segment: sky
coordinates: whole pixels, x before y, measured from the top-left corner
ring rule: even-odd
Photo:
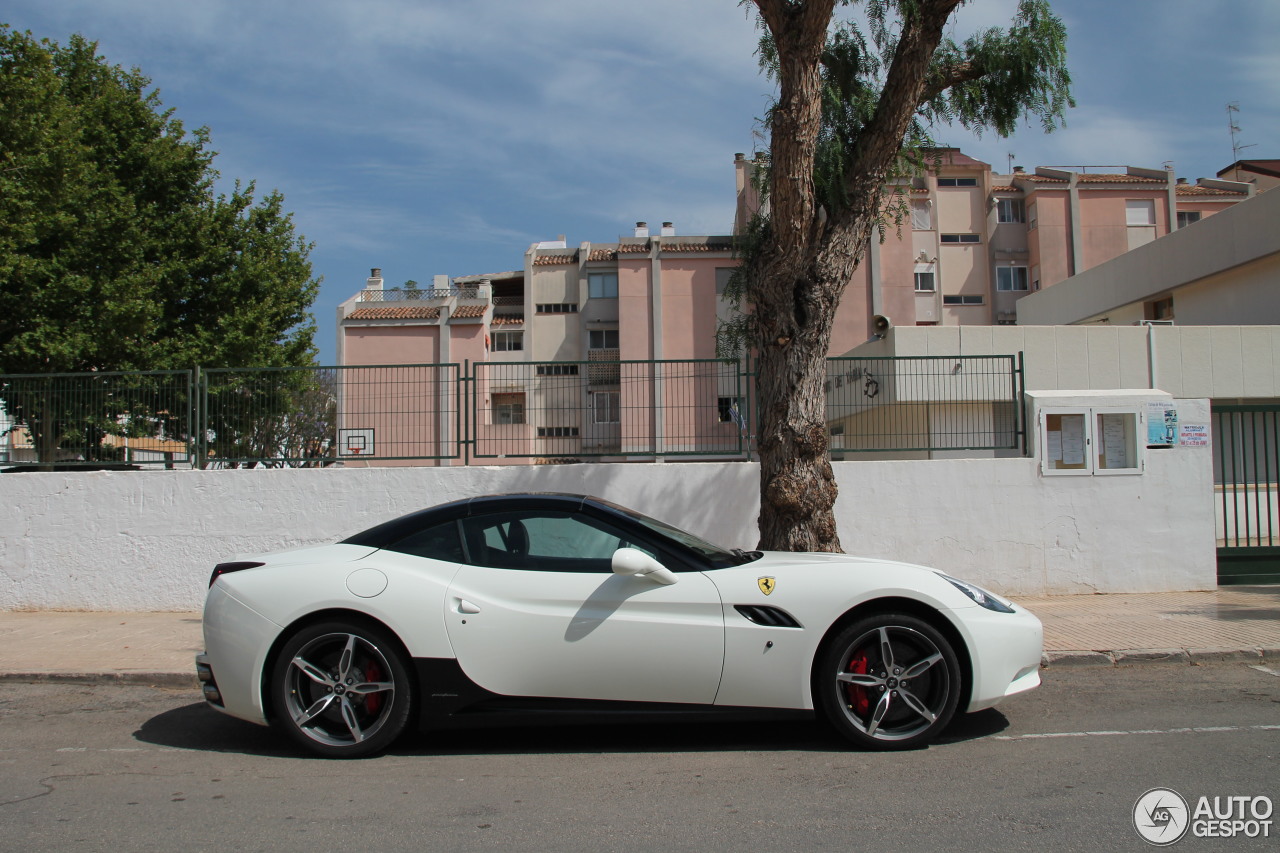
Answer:
[[[763,148],[759,122],[773,89],[755,65],[756,22],[736,0],[541,0],[4,0],[0,22],[60,43],[79,32],[112,64],[140,68],[187,127],[208,126],[224,192],[238,179],[282,192],[298,231],[314,244],[310,261],[323,282],[315,307],[321,363],[333,363],[337,305],[361,289],[371,267],[381,267],[388,288],[412,279],[428,287],[434,274],[467,275],[520,269],[529,244],[545,240],[610,242],[631,234],[636,221],[673,222],[679,235],[728,234],[734,211],[734,155]],[[1181,178],[1211,177],[1234,160],[1227,105],[1235,103],[1241,158],[1280,158],[1280,1],[1264,0],[1061,0],[1053,5],[1068,28],[1068,59],[1076,102],[1062,129],[1048,136],[1034,123],[1006,139],[940,127],[934,137],[1006,172],[1009,166],[1171,166]],[[949,34],[959,39],[982,27],[1008,25],[1016,0],[974,0],[960,9]]]

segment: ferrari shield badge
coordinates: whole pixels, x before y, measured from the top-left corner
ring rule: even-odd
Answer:
[[[776,585],[775,577],[764,576],[766,577],[758,577],[758,585],[763,594],[770,595],[773,591]]]

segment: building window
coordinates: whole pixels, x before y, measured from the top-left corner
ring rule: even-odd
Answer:
[[[1038,226],[1038,215],[1036,206],[1034,204],[1028,205],[1026,209],[1028,230],[1035,230]]]
[[[537,427],[537,434],[539,438],[572,437],[579,437],[579,427]]]
[[[540,303],[536,305],[536,312],[542,314],[558,314],[577,313],[580,307],[575,303]]]
[[[589,349],[619,349],[619,331],[616,329],[598,329],[596,330],[589,330],[588,334],[589,338]]]
[[[1128,226],[1155,226],[1155,201],[1150,199],[1126,200],[1126,220]]]
[[[976,234],[942,234],[940,238],[941,242],[945,244],[976,244],[980,243],[980,236]]]
[[[912,200],[910,204],[911,220],[911,226],[913,230],[919,230],[923,231],[932,229],[932,223],[930,203],[928,200]]]
[[[951,306],[970,306],[983,304],[983,297],[979,295],[947,295],[943,297],[943,304]]]
[[[523,350],[523,331],[494,331],[492,338],[492,349],[497,352],[518,351]]]
[[[1173,321],[1174,317],[1173,308],[1173,297],[1168,297],[1163,299],[1153,301],[1149,303],[1149,319],[1155,321]]]
[[[541,364],[536,366],[536,375],[543,376],[575,375],[579,375],[579,365],[575,364]]]
[[[492,419],[494,424],[525,424],[525,395],[521,393],[499,393],[492,396]]]
[[[997,267],[997,291],[1028,291],[1028,268],[1019,266],[1006,266]]]
[[[618,298],[618,276],[616,272],[588,273],[588,282],[589,298]]]
[[[1177,226],[1179,229],[1200,221],[1202,214],[1198,211],[1177,211]]]
[[[1025,201],[1021,199],[1001,198],[997,200],[997,222],[1002,223],[1023,223],[1026,219]]]
[[[591,404],[594,424],[615,424],[620,422],[620,392],[614,391],[591,392]]]
[[[976,187],[978,183],[976,178],[939,178],[937,182],[939,187]]]
[[[931,272],[914,272],[914,288],[916,292],[935,292],[935,273]]]

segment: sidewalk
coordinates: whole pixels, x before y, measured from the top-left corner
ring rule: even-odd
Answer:
[[[1225,587],[1206,592],[1056,596],[1016,599],[1040,617],[1045,627],[1045,664],[1049,666],[1088,665],[1124,665],[1153,662],[1202,663],[1233,660],[1252,661],[1280,668],[1280,586],[1262,587]],[[27,612],[0,611],[0,680],[102,681],[195,688],[194,656],[204,649],[199,613]]]

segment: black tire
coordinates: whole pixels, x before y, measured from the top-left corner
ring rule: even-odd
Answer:
[[[841,735],[864,749],[897,750],[925,746],[943,730],[954,715],[961,691],[960,667],[952,645],[937,629],[919,618],[905,614],[889,613],[862,618],[842,631],[824,648],[814,679],[814,705]]]
[[[383,752],[402,734],[409,721],[414,698],[408,665],[400,644],[384,629],[357,622],[333,621],[306,626],[292,635],[282,648],[271,671],[270,690],[274,711],[273,722],[295,741],[320,756],[335,758],[360,758]]]

